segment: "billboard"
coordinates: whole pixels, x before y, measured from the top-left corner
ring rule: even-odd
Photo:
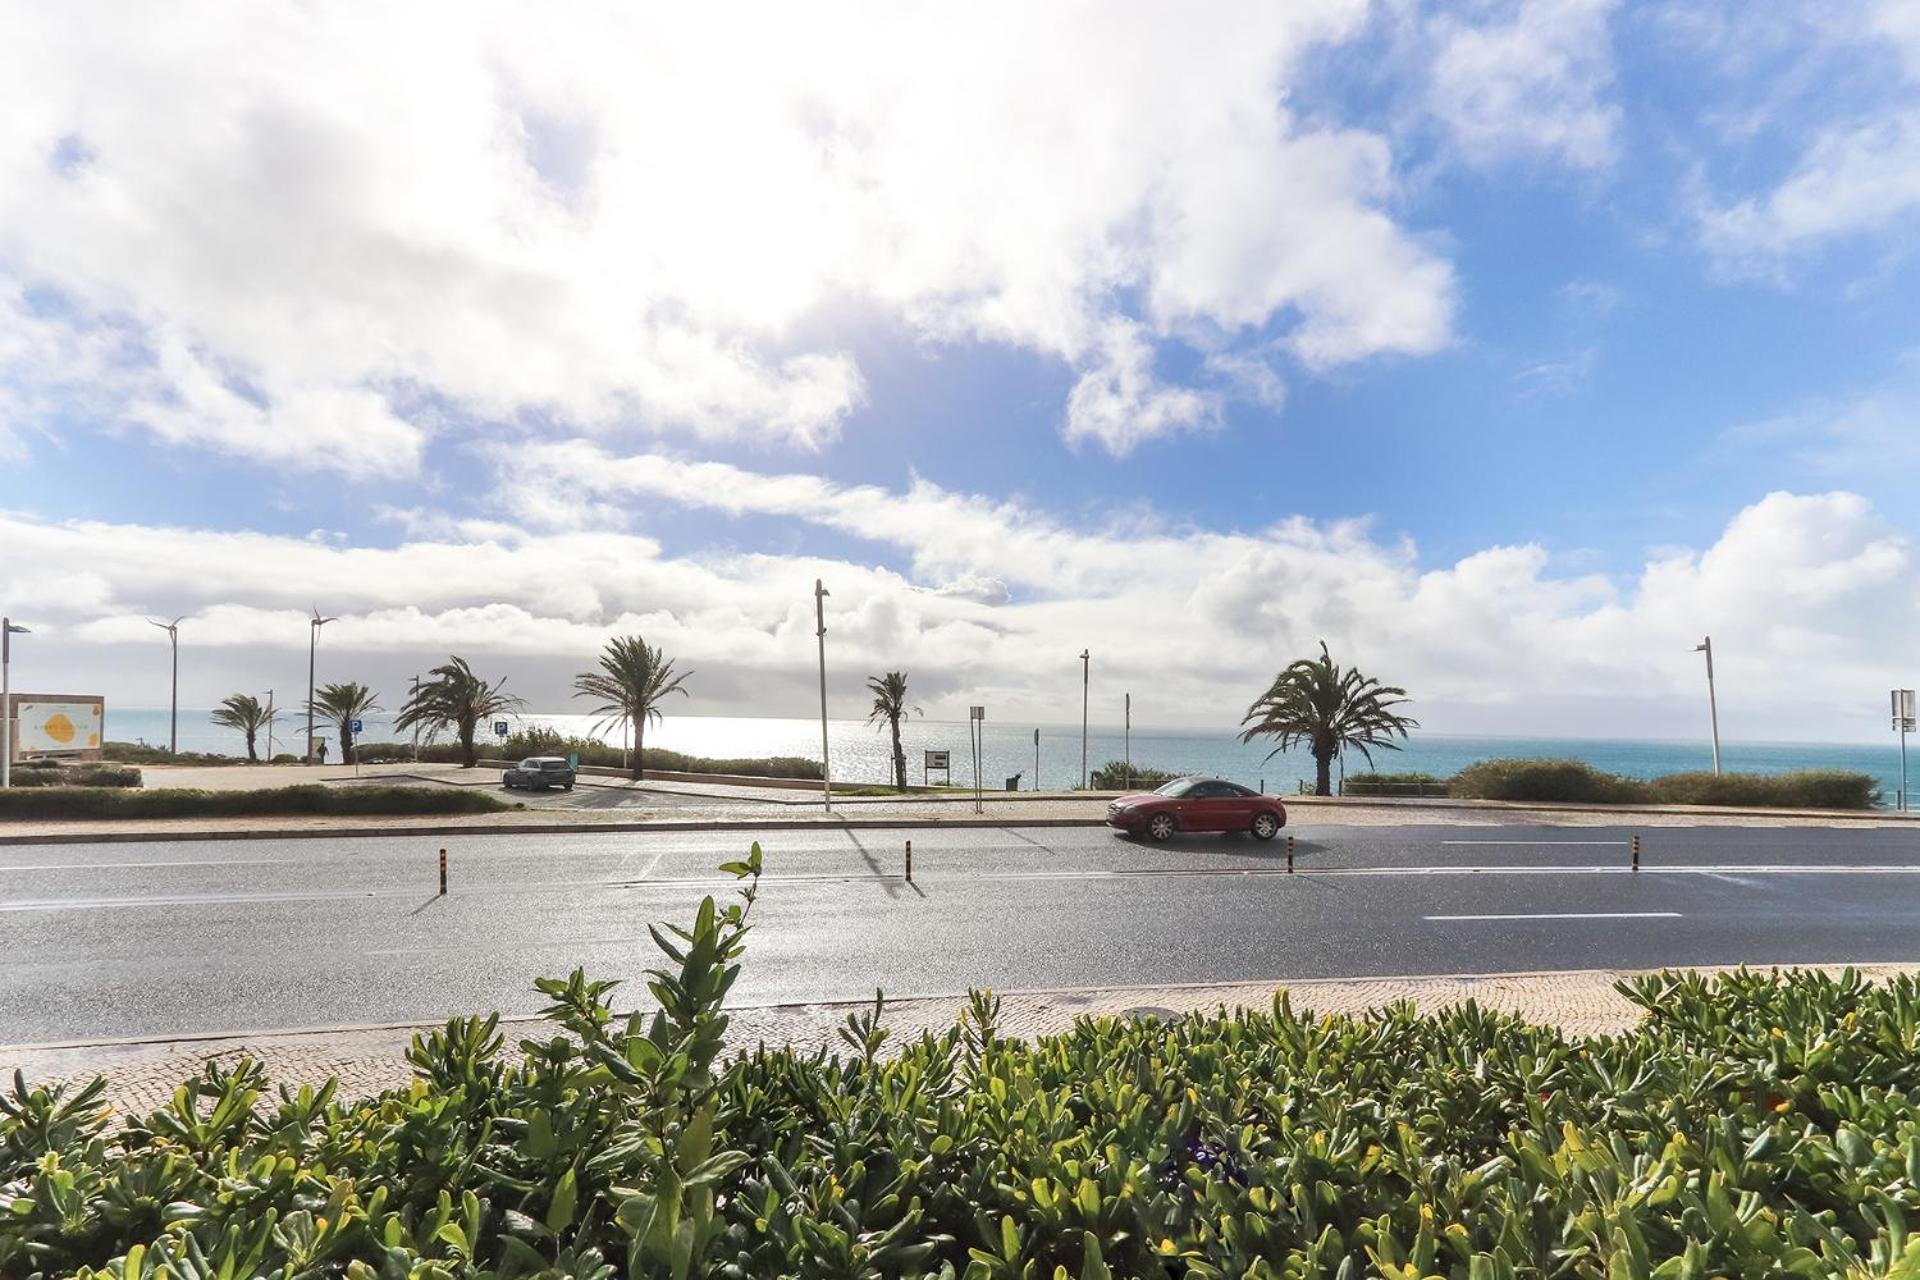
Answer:
[[[15,717],[13,743],[16,756],[97,752],[101,747],[104,729],[104,703],[100,698],[86,698],[16,695],[14,699]]]

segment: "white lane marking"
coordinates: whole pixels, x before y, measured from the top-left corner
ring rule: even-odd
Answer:
[[[1528,847],[1595,846],[1619,847],[1631,844],[1626,840],[1444,840],[1440,842],[1443,846],[1523,846]]]
[[[252,865],[275,865],[291,861],[280,859],[222,859],[216,860],[83,863],[0,865],[0,872],[31,872],[171,868],[186,867],[195,868]]]
[[[1428,915],[1422,918],[1428,921],[1485,921],[1508,920],[1571,920],[1661,918],[1682,918],[1682,913],[1669,911],[1644,912],[1547,913]]]

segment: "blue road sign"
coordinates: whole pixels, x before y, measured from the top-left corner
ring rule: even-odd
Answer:
[[[493,722],[493,728],[496,736],[503,737],[508,736],[509,730],[509,721],[501,720]]]
[[[363,723],[360,719],[355,719],[350,722],[350,732],[356,735],[360,734],[363,729]]]

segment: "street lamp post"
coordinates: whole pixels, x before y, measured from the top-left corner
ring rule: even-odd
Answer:
[[[830,594],[820,579],[816,579],[815,590],[817,635],[819,654],[819,677],[822,737],[823,797],[825,810],[831,813],[831,793],[824,641],[826,630],[824,623],[824,599]]]
[[[30,634],[29,629],[12,623],[10,618],[0,617],[0,789],[10,788],[14,742],[13,736],[15,721],[10,689],[10,658],[11,638],[12,634]]]
[[[274,730],[276,717],[275,704],[275,692],[272,688],[267,691],[268,700],[266,714],[267,736],[267,764],[272,765],[274,753]]]
[[[315,668],[318,636],[321,628],[337,618],[320,616],[315,605],[310,620],[310,653],[307,707],[306,741],[302,756],[304,764],[313,764],[313,747]]]
[[[1086,789],[1088,781],[1088,697],[1090,673],[1090,650],[1084,649],[1079,656],[1083,663],[1083,719],[1081,789]]]
[[[1704,653],[1709,694],[1713,756],[1713,769],[1716,776],[1721,773],[1721,755],[1717,716],[1717,700],[1715,688],[1713,661],[1712,637],[1708,636],[1692,651]]]
[[[177,725],[178,627],[185,615],[181,615],[168,624],[149,619],[149,623],[164,631],[169,635],[171,650],[170,744],[168,754],[177,754]]]
[[[1130,791],[1132,786],[1131,773],[1130,740],[1131,708],[1131,695],[1128,691],[1124,696],[1124,751],[1123,756],[1125,764],[1127,778],[1126,785]]]
[[[412,727],[412,757],[415,764],[419,763],[419,726],[417,720]],[[409,706],[417,695],[420,685],[420,678],[417,673],[412,679],[410,693]]]

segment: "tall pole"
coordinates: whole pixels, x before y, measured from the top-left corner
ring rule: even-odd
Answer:
[[[267,727],[267,763],[271,765],[273,757],[275,713],[274,700],[274,690],[269,688],[266,719]]]
[[[1712,638],[1708,635],[1694,651],[1704,653],[1709,694],[1713,755],[1713,767],[1715,775],[1721,774],[1721,754],[1717,718],[1717,700],[1713,664]]]
[[[817,636],[819,651],[819,673],[822,740],[823,798],[825,810],[831,811],[830,759],[829,754],[824,638],[826,631],[824,624],[824,599],[830,594],[824,587],[822,580],[816,579],[815,589]]]
[[[1130,749],[1131,694],[1127,692],[1124,696],[1125,713],[1124,728],[1124,760],[1126,769],[1128,790],[1132,787],[1131,776]]]
[[[148,619],[151,624],[164,631],[169,635],[171,648],[171,690],[170,713],[170,735],[169,754],[177,754],[177,721],[178,705],[177,692],[178,660],[178,627],[184,616],[176,618],[169,623],[163,623]]]
[[[318,635],[322,626],[336,619],[332,617],[321,617],[315,605],[310,622],[310,655],[307,706],[306,740],[302,756],[304,763],[310,766],[313,762],[314,697],[315,687],[315,666]]]
[[[12,758],[14,751],[14,715],[10,689],[10,651],[12,634],[29,634],[28,628],[13,624],[9,618],[0,617],[0,789],[7,789],[11,787]]]
[[[1033,788],[1036,792],[1040,790],[1040,731],[1037,726],[1033,732],[1033,739],[1035,759],[1034,782]]]
[[[413,762],[417,764],[419,760],[419,726],[417,720],[412,727],[412,752]],[[420,685],[420,677],[417,673],[412,679],[410,693],[416,698]]]
[[[1090,671],[1090,651],[1084,648],[1080,658],[1083,663],[1083,716],[1081,789],[1086,789],[1088,780],[1087,744],[1088,740],[1088,698]]]

